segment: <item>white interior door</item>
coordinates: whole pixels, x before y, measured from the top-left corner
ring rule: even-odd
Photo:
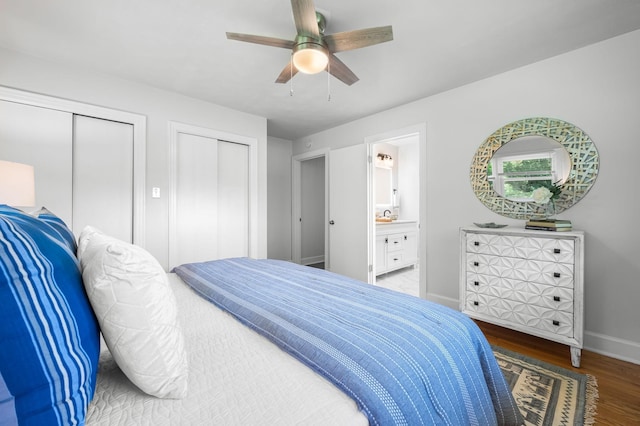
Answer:
[[[367,160],[366,145],[361,144],[330,151],[329,180],[330,184],[329,205],[329,255],[328,270],[367,282],[369,273],[368,258],[368,230],[367,213],[368,209],[367,200]]]
[[[187,133],[178,133],[175,148],[175,161],[173,205],[174,216],[171,222],[170,266],[230,257],[249,256],[250,178],[249,146],[236,143],[221,141],[215,138]]]
[[[133,242],[133,125],[124,123],[84,116],[74,115],[73,160],[73,208],[72,229],[77,237],[86,225],[92,225],[109,235],[128,242]]]

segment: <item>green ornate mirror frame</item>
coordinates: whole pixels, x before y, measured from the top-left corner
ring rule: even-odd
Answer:
[[[518,138],[535,135],[547,137],[561,144],[567,151],[571,159],[571,169],[567,180],[560,186],[561,190],[559,197],[555,201],[555,211],[559,213],[571,207],[585,196],[595,182],[599,168],[599,157],[595,145],[588,135],[575,126],[567,122],[551,118],[536,117],[518,120],[499,129],[487,138],[479,147],[473,159],[470,172],[470,179],[474,193],[483,204],[494,212],[504,216],[516,219],[527,219],[544,213],[545,206],[530,202],[515,201],[503,197],[495,192],[488,178],[487,171],[488,164],[496,151],[507,143],[517,143]]]

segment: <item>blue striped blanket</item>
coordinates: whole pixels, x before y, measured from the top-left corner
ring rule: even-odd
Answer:
[[[372,425],[402,425],[436,424],[465,425],[519,424],[520,416],[508,386],[497,364],[490,346],[475,323],[461,313],[434,303],[367,284],[329,272],[282,261],[235,258],[179,266],[173,270],[199,294],[233,315],[240,321],[271,340],[280,347],[326,378],[355,400]]]

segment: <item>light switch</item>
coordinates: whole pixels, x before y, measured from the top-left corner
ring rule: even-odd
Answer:
[[[152,190],[152,198],[160,198],[160,188],[158,187],[153,187]]]

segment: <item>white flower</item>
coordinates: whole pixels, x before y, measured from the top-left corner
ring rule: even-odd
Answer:
[[[544,187],[539,187],[532,192],[532,197],[534,202],[538,204],[547,204],[550,200],[553,195],[553,194],[548,188]]]

